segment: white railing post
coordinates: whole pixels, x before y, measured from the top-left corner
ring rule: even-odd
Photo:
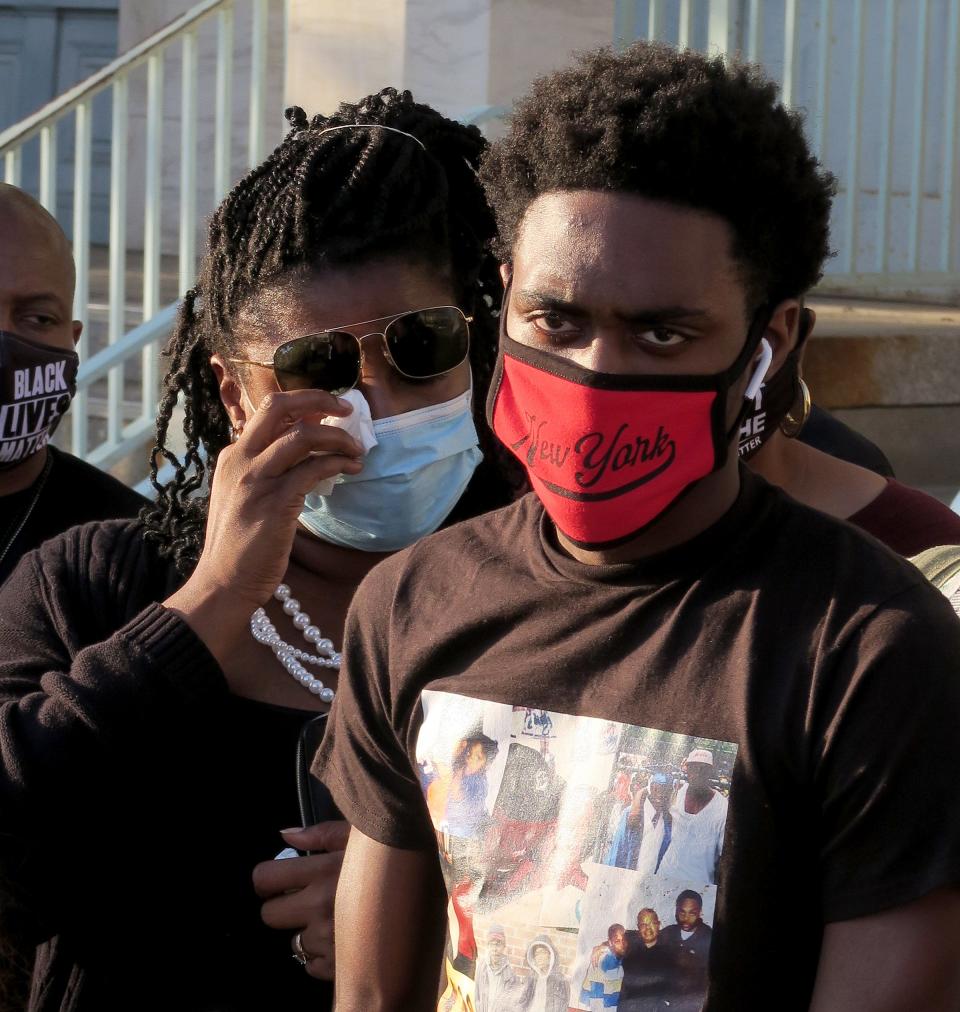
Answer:
[[[57,121],[53,121],[44,126],[40,132],[39,196],[39,201],[55,219],[57,214]]]
[[[691,47],[692,34],[692,0],[680,0],[679,20],[678,29],[678,47],[682,49],[686,49]]]
[[[914,139],[911,163],[910,190],[910,229],[907,260],[907,270],[914,273],[918,269],[923,221],[923,200],[926,130],[927,63],[926,59],[928,26],[928,0],[917,0],[919,7],[916,23],[917,33],[914,72],[913,118],[914,122]]]
[[[846,179],[847,198],[843,233],[846,241],[846,260],[848,273],[855,273],[859,232],[859,184],[861,141],[861,117],[864,71],[863,50],[864,22],[864,0],[852,0],[854,33],[852,53],[849,63],[853,77],[853,85],[850,90]]]
[[[144,203],[143,270],[143,319],[148,320],[160,310],[160,299],[162,167],[164,50],[160,49],[149,57],[147,67],[147,92]],[[148,345],[142,351],[141,414],[152,419],[156,414],[158,391],[158,349],[156,345]]]
[[[264,126],[267,83],[266,73],[267,67],[267,42],[269,7],[268,0],[252,0],[253,13],[252,20],[250,99],[249,124],[248,165],[252,168],[262,161],[264,154]]]
[[[665,0],[649,0],[647,34],[648,39],[654,41],[663,41],[665,35],[666,21]]]
[[[232,172],[231,166],[232,136],[232,66],[234,42],[234,11],[232,3],[227,3],[217,14],[216,112],[214,166],[214,187],[216,200],[220,199],[229,191]]]
[[[820,0],[817,29],[818,51],[818,61],[816,95],[816,126],[817,138],[815,142],[817,155],[824,158],[830,110],[830,69],[832,6],[831,0]]]
[[[159,306],[161,228],[161,201],[163,114],[163,51],[151,56],[148,62],[147,89],[144,202],[143,297],[143,316],[146,320],[157,311]]]
[[[759,62],[762,58],[764,22],[764,9],[763,0],[750,0],[749,4],[747,38],[747,59],[751,62]]]
[[[721,55],[728,59],[736,54],[738,46],[738,37],[736,11],[737,0],[710,0],[708,18],[707,47],[709,55]]]
[[[960,9],[960,0],[949,0],[946,41],[947,51],[944,85],[944,111],[941,177],[942,225],[939,263],[941,271],[950,272],[954,266],[958,224],[955,177],[958,170],[957,136],[958,128],[957,104],[960,99]]]
[[[196,193],[197,57],[197,38],[195,30],[190,30],[184,36],[182,46],[182,68],[180,182],[179,257],[179,291],[184,292],[193,285],[195,270],[196,230]]]
[[[782,89],[782,102],[788,107],[793,107],[795,103],[795,82],[796,78],[799,40],[797,0],[785,0],[784,15],[784,51]]]
[[[75,115],[74,173],[73,192],[73,233],[72,250],[76,273],[74,304],[74,316],[83,326],[77,348],[81,364],[88,358],[89,293],[91,181],[92,102],[88,99],[77,105]],[[71,451],[81,458],[86,454],[88,437],[87,389],[79,387],[70,413],[71,425]]]
[[[113,83],[111,158],[109,267],[109,302],[108,340],[111,345],[119,342],[125,332],[126,252],[126,217],[128,113],[128,77],[121,73]],[[122,428],[122,402],[124,371],[122,364],[110,370],[108,380],[107,430],[109,443],[119,442]]]
[[[613,23],[613,40],[616,48],[621,49],[630,44],[636,37],[636,10],[637,0],[615,0]]]
[[[107,346],[81,365],[78,380],[78,387],[87,387],[113,372],[117,368],[122,368],[123,363],[140,353],[145,346],[157,343],[169,334],[177,313],[177,303],[171,303],[160,310],[153,318],[138,325],[126,334],[122,343]],[[151,436],[154,426],[154,419],[139,416],[123,428],[121,441],[103,441],[88,453],[87,461],[99,467],[107,468],[129,456],[130,452]]]
[[[22,147],[19,146],[6,152],[4,156],[4,181],[10,185],[19,186],[21,178],[22,158]]]
[[[881,107],[878,196],[877,203],[876,247],[875,267],[877,271],[883,273],[887,269],[889,254],[888,234],[892,192],[893,163],[895,148],[894,130],[895,104],[894,100],[897,75],[896,44],[896,18],[897,0],[885,0],[883,27],[883,49],[882,64],[885,70]]]

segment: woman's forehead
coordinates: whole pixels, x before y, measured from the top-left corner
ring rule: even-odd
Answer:
[[[347,267],[327,268],[292,274],[266,285],[248,301],[238,315],[234,330],[246,342],[277,344],[297,336],[366,321],[377,320],[413,310],[457,303],[451,279],[435,267],[393,259]]]

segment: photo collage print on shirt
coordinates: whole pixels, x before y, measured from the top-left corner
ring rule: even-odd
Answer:
[[[738,746],[732,743],[610,721],[426,690],[422,693],[423,719],[416,746],[418,774],[436,835],[449,900],[445,990],[437,1007],[444,1012],[558,1012],[611,1009],[634,1012],[657,1008],[697,1012],[704,999],[730,786]]]

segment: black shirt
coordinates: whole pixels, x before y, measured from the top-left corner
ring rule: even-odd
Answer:
[[[824,409],[814,404],[807,420],[797,438],[801,441],[834,457],[853,463],[889,478],[895,477],[893,468],[883,451],[863,435],[851,428]]]
[[[0,498],[0,585],[12,573],[19,559],[28,551],[71,527],[92,521],[135,517],[147,500],[115,478],[72,455],[48,445],[48,466],[29,488]]]
[[[655,1009],[669,1009],[681,991],[678,980],[677,956],[675,948],[665,944],[661,936],[652,948],[645,945],[638,931],[626,931],[625,935],[626,951],[622,959],[623,977],[617,1009],[623,1012],[644,1012]]]
[[[113,521],[74,528],[26,555],[0,592],[0,866],[13,895],[3,917],[34,943],[48,940],[37,963],[31,1011],[101,1012],[124,1009],[190,1012],[259,1012],[330,1008],[331,987],[310,977],[292,960],[289,934],[264,927],[250,877],[255,863],[274,857],[285,845],[278,830],[301,824],[296,783],[296,747],[300,727],[314,713],[280,708],[233,697],[214,658],[184,622],[159,605],[181,581],[177,573],[144,543],[139,522]],[[276,665],[264,649],[264,664]]]
[[[508,946],[536,931],[547,933],[574,988],[583,981],[591,951],[614,924],[633,925],[646,907],[671,924],[680,894],[692,889],[703,899],[703,919],[713,927],[706,1012],[775,1007],[782,1011],[808,1009],[826,922],[852,919],[899,906],[960,880],[960,826],[954,752],[960,717],[960,625],[948,604],[913,567],[852,526],[803,506],[742,468],[740,498],[718,523],[683,545],[630,565],[585,566],[563,553],[536,497],[426,539],[373,569],[356,594],[348,621],[338,697],[316,767],[350,821],[364,834],[389,846],[436,851],[448,889],[466,881],[477,895],[473,928],[479,938],[491,921],[505,932]],[[598,835],[608,831],[609,796],[626,773],[635,791],[654,773],[673,782],[669,819],[644,826],[636,867],[618,868],[596,861]],[[711,802],[687,812],[685,778],[708,772]]]

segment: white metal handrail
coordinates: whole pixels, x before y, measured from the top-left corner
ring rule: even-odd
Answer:
[[[167,186],[177,192],[175,255],[177,289],[181,293],[192,285],[196,268],[199,188],[211,179],[199,171],[197,133],[201,29],[212,23],[215,31],[215,86],[212,184],[214,203],[228,191],[234,174],[234,148],[249,167],[263,160],[270,124],[279,125],[279,110],[268,110],[268,59],[271,4],[283,5],[283,31],[286,27],[286,0],[202,0],[191,9],[25,119],[0,133],[0,164],[5,182],[25,186],[23,150],[31,142],[39,147],[35,194],[50,212],[57,216],[58,131],[71,125],[74,131],[72,232],[77,274],[74,316],[85,325],[78,347],[81,362],[77,396],[70,413],[70,450],[101,467],[110,467],[143,450],[155,423],[159,390],[159,349],[174,324],[177,303],[161,304],[164,272],[162,225],[172,220],[163,216],[165,56],[179,56],[179,157]],[[110,99],[110,146],[108,280],[106,296],[106,346],[92,355],[90,291],[94,129],[94,101],[107,93]],[[136,305],[127,304],[129,204],[143,192],[142,291]],[[134,74],[145,75],[142,184],[130,162],[131,122]],[[243,111],[245,138],[233,127],[239,71],[247,73],[247,100]],[[249,15],[242,25],[249,37],[236,46],[239,6]],[[134,481],[148,466],[145,459],[139,468],[125,470]],[[130,310],[141,318],[131,329]],[[103,432],[92,431],[104,414]]]
[[[125,334],[123,342],[109,345],[88,359],[80,365],[77,382],[79,388],[86,388],[97,381],[110,374],[113,369],[138,352],[164,338],[170,333],[175,319],[179,303],[175,302],[164,307],[142,323]]]
[[[70,111],[82,101],[90,99],[113,84],[115,78],[139,65],[167,43],[181,36],[185,29],[198,24],[218,9],[229,4],[229,0],[205,0],[76,85],[49,102],[34,113],[0,133],[0,154],[5,154],[10,145],[22,143],[38,133],[53,120]]]

